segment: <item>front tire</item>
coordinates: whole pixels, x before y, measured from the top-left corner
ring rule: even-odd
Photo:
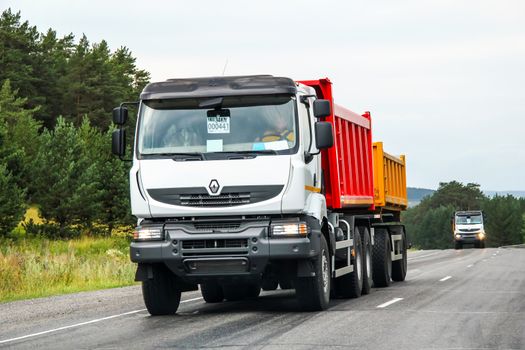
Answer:
[[[458,250],[462,249],[462,244],[458,242],[455,242],[455,249]]]
[[[215,303],[222,302],[224,299],[224,294],[222,289],[220,285],[216,282],[208,282],[206,283],[202,283],[200,287],[201,287],[201,292],[202,296],[206,303]]]
[[[313,261],[315,273],[315,277],[307,277],[297,278],[294,284],[296,291],[296,295],[303,310],[308,311],[320,311],[326,309],[329,304],[331,284],[331,276],[330,257],[328,247],[325,238],[321,236],[320,253],[316,260]]]
[[[149,313],[154,316],[175,314],[180,303],[181,291],[176,287],[176,276],[163,265],[153,266],[153,278],[142,282],[142,289],[144,302]]]

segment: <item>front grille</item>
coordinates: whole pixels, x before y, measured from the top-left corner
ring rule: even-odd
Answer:
[[[215,231],[221,232],[225,232],[239,229],[240,225],[241,225],[240,222],[207,223],[203,222],[201,223],[195,223],[194,226],[196,230],[200,231],[217,232]]]
[[[248,239],[209,239],[207,240],[187,240],[182,242],[182,247],[184,250],[201,249],[229,248],[248,248]]]
[[[477,232],[481,230],[478,228],[462,229],[460,227],[459,231],[462,232]]]
[[[200,194],[180,195],[180,205],[184,206],[199,207],[223,207],[239,205],[246,204],[250,203],[250,193],[223,193],[217,196],[211,196],[207,194]]]
[[[203,187],[169,188],[149,189],[146,192],[155,200],[164,203],[174,205],[190,207],[203,207],[207,208],[220,207],[227,207],[257,203],[278,196],[284,187],[283,185],[257,185],[253,186],[225,186],[219,195],[215,196],[210,196],[207,189]]]

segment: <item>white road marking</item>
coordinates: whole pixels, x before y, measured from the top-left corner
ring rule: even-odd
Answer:
[[[447,280],[453,277],[451,276],[447,276],[439,280],[440,281],[442,282]]]
[[[473,264],[469,264],[471,265],[467,265],[467,268],[469,268],[473,266]]]
[[[395,298],[391,300],[382,304],[378,305],[377,308],[384,308],[392,304],[400,301],[404,299],[402,298]]]
[[[140,310],[135,310],[124,313],[109,316],[101,318],[88,321],[66,326],[44,331],[13,338],[2,340],[0,340],[0,344],[11,342],[28,338],[56,332],[63,330],[69,329],[82,326],[99,322],[124,316],[139,313],[148,310],[146,309],[138,309]],[[180,304],[189,302],[204,299],[201,297],[197,297],[199,298],[194,298],[186,300],[181,301]]]

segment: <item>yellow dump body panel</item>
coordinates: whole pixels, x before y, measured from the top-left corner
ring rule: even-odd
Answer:
[[[406,209],[408,205],[406,182],[406,175],[405,156],[396,157],[384,152],[382,142],[374,142],[373,147],[374,185],[374,201],[376,208],[382,207],[387,209],[400,211]]]

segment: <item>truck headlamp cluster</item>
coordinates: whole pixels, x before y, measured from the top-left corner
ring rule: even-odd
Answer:
[[[134,231],[133,235],[133,239],[137,241],[162,240],[163,236],[163,229],[160,227],[150,227],[146,228],[138,228]]]
[[[310,231],[308,225],[304,222],[279,222],[271,225],[271,236],[276,237],[306,237]]]
[[[485,235],[483,231],[482,231],[478,233],[478,237],[481,241],[482,240],[485,238]]]
[[[458,239],[462,238],[461,237],[461,235],[459,234],[455,234],[455,238]]]

